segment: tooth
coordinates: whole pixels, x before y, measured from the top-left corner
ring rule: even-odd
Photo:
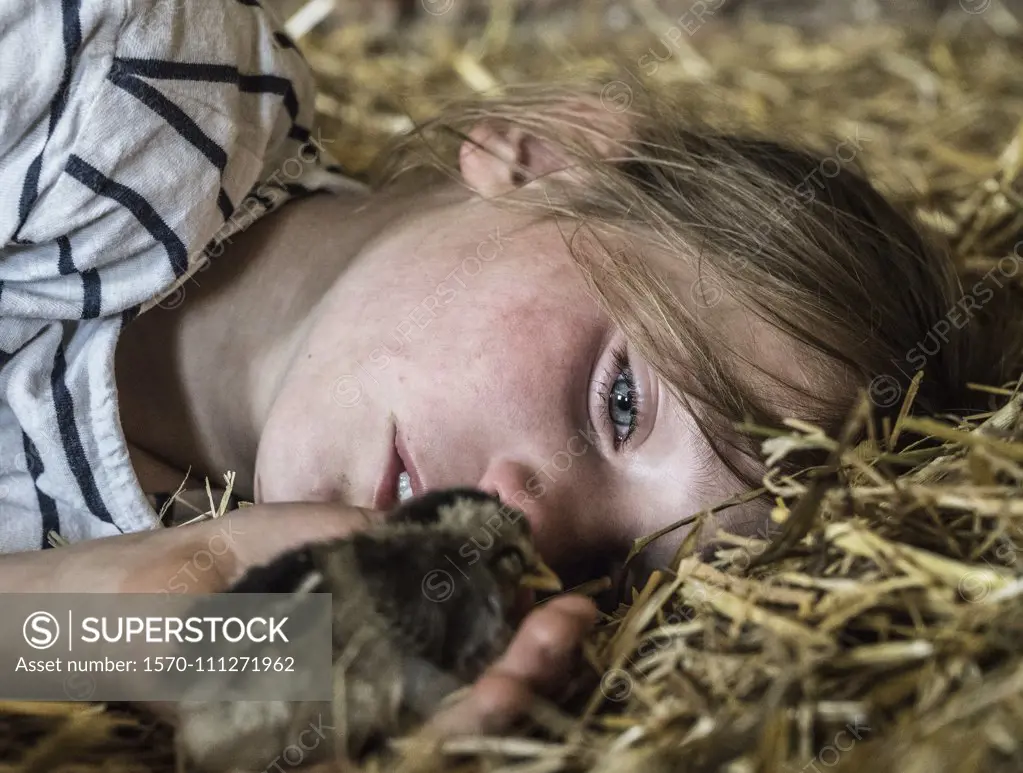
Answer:
[[[405,501],[413,496],[410,477],[407,471],[402,471],[399,476],[398,479],[397,493],[399,501]]]

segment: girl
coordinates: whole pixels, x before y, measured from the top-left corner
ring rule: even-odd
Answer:
[[[851,167],[847,146],[826,157],[763,140],[683,126],[673,105],[645,97],[625,107],[596,93],[544,91],[459,106],[390,150],[371,189],[346,181],[328,159],[331,140],[311,128],[313,83],[298,52],[260,5],[236,0],[112,3],[68,0],[19,8],[0,2],[0,179],[0,280],[2,483],[0,587],[15,590],[217,591],[251,565],[297,544],[347,533],[386,512],[403,493],[468,484],[494,493],[526,512],[545,557],[570,583],[621,555],[635,539],[741,491],[762,475],[756,444],[733,429],[744,418],[770,425],[792,414],[835,432],[861,390],[870,388],[882,415],[896,411],[912,375],[926,371],[914,407],[927,412],[973,410],[967,381],[1001,383],[1017,374],[980,322],[1000,323],[1001,274],[963,289],[945,252],[931,245]],[[589,601],[568,595],[529,616],[509,652],[439,724],[459,731],[497,728],[561,673],[594,614]],[[236,471],[235,491],[254,507],[196,526],[163,530],[146,494],[175,489],[189,466],[199,478]],[[731,531],[753,530],[769,504],[757,500],[726,512],[720,525]],[[648,551],[650,564],[667,561],[681,533]],[[942,324],[967,296],[975,298],[965,324]],[[46,551],[53,530],[76,545]]]

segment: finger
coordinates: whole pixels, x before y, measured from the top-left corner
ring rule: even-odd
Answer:
[[[570,671],[579,645],[596,620],[596,607],[590,599],[580,596],[564,596],[556,599],[533,611],[524,621],[508,649],[492,668],[500,673],[522,680],[529,686],[541,691],[557,689]]]
[[[527,617],[505,655],[493,664],[459,702],[435,716],[427,726],[427,733],[440,735],[465,734],[487,734],[500,732],[528,711],[535,690],[542,685],[557,681],[556,677],[567,671],[579,642],[596,620],[597,610],[593,602],[586,597],[569,595],[553,599]]]
[[[573,593],[554,597],[541,606],[548,608],[555,608],[564,613],[580,618],[588,627],[592,627],[598,616],[598,609],[596,603],[589,597]]]
[[[514,676],[494,670],[483,675],[460,701],[440,712],[432,718],[425,729],[429,736],[474,735],[499,733],[527,711],[532,699],[532,693],[524,681]]]

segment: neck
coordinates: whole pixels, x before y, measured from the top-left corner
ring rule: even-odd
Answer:
[[[154,307],[125,328],[117,347],[116,372],[121,423],[129,443],[182,473],[189,468],[198,484],[205,475],[216,486],[226,471],[235,471],[235,493],[251,500],[253,493],[253,472],[260,435],[279,385],[316,314],[319,302],[364,244],[399,217],[402,208],[393,194],[385,201],[371,201],[381,194],[317,195],[285,205],[234,238],[222,254],[184,286],[184,300],[176,309]]]

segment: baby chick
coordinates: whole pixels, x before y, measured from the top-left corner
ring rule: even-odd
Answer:
[[[403,502],[384,524],[340,540],[311,544],[284,554],[265,566],[253,568],[229,590],[244,593],[330,592],[332,596],[333,702],[194,702],[179,704],[178,741],[186,757],[204,770],[263,770],[311,726],[332,728],[321,743],[306,751],[304,762],[363,755],[375,743],[405,731],[434,712],[444,696],[473,681],[507,647],[521,612],[522,588],[560,591],[560,582],[534,548],[527,519],[492,496],[473,489],[446,489]]]

